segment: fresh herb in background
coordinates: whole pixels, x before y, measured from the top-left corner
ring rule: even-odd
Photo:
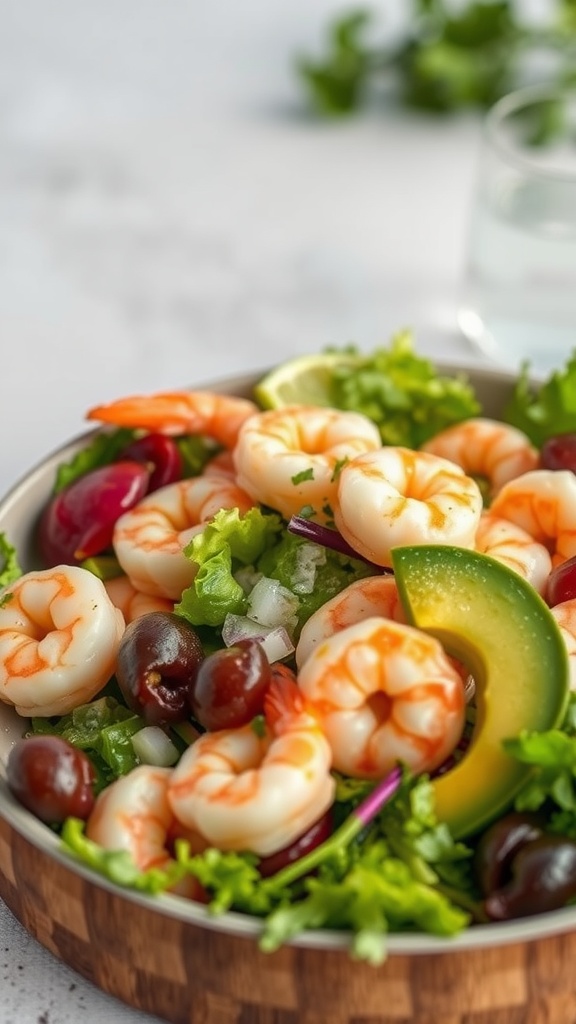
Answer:
[[[576,84],[576,0],[550,0],[548,17],[537,24],[519,11],[517,3],[501,0],[455,4],[441,0],[406,0],[408,28],[399,40],[375,45],[369,37],[375,11],[360,7],[338,17],[328,28],[325,55],[317,60],[302,56],[297,62],[297,70],[314,108],[323,115],[342,115],[354,113],[366,102],[375,87],[392,90],[399,103],[412,108],[445,113],[468,107],[486,108],[511,89],[535,80],[540,65],[548,80]]]

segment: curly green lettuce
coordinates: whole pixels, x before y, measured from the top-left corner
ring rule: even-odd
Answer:
[[[429,360],[415,353],[411,331],[403,331],[393,337],[388,347],[377,349],[370,355],[360,356],[357,366],[335,366],[333,394],[338,408],[362,413],[378,424],[383,444],[416,448],[445,427],[480,413],[480,406],[474,390],[464,373],[452,376],[443,375]]]

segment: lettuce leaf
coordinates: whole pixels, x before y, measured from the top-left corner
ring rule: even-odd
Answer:
[[[269,952],[308,929],[327,928],[347,932],[351,956],[377,964],[386,958],[389,933],[416,929],[441,936],[453,936],[465,928],[473,917],[474,901],[467,885],[459,893],[445,887],[440,879],[440,864],[469,857],[470,851],[446,837],[440,842],[423,842],[425,837],[437,834],[438,825],[433,808],[433,791],[428,779],[406,777],[397,793],[370,824],[347,841],[336,843],[327,840],[316,872],[287,882],[285,870],[264,879],[258,874],[258,858],[252,853],[209,849],[193,855],[186,839],[175,840],[174,861],[164,869],[139,872],[128,854],[104,851],[85,837],[83,823],[69,818],[62,831],[63,848],[118,884],[153,892],[165,891],[186,874],[198,879],[208,896],[207,911],[216,915],[232,910],[249,914],[261,920],[260,947]],[[394,847],[399,835],[412,855],[405,860],[396,854]],[[347,791],[356,803],[363,798],[362,786]],[[345,818],[351,806],[344,804],[340,809]],[[422,864],[427,864],[428,875],[423,871]]]
[[[292,533],[284,532],[277,543],[263,552],[256,564],[257,570],[267,577],[278,580],[281,585],[298,594],[299,604],[297,612],[298,621],[295,633],[296,638],[303,625],[314,611],[354,581],[372,574],[374,570],[362,561],[325,549],[325,561],[315,566],[314,586],[310,592],[302,592],[294,582],[298,580],[299,568],[298,553],[310,543]]]
[[[182,593],[181,600],[175,605],[175,612],[196,626],[206,625],[215,627],[223,623],[228,613],[244,614],[246,607],[246,598],[242,588],[233,576],[234,568],[253,564],[280,531],[282,520],[278,515],[265,513],[255,506],[242,516],[237,509],[220,510],[200,533],[193,538],[183,551],[198,567],[193,583]]]
[[[361,359],[357,368],[343,366],[334,368],[334,394],[337,407],[363,413],[377,424],[384,444],[405,446],[416,448],[433,435],[451,424],[479,414],[481,410],[473,388],[464,374],[453,377],[443,376],[430,361],[415,353],[411,332],[405,331],[394,335],[388,348],[381,348]]]
[[[512,425],[523,431],[531,440],[536,447],[540,447],[549,438],[558,434],[576,432],[576,349],[563,368],[555,371],[541,384],[531,384],[529,377],[529,364],[523,364],[512,395],[504,411],[503,418]]]
[[[15,547],[11,545],[4,533],[0,532],[0,589],[8,586],[22,575],[22,570],[19,563]]]
[[[61,736],[88,754],[97,772],[97,789],[101,789],[116,778],[125,774],[139,763],[131,741],[132,735],[144,727],[145,721],[111,696],[103,696],[74,709],[69,713],[57,719],[35,717],[31,719],[31,731],[36,734],[55,734]]]
[[[127,428],[121,428],[115,430],[96,433],[90,442],[83,448],[67,463],[62,463],[58,466],[54,488],[54,492],[58,493],[80,477],[93,470],[113,461],[130,442],[135,436],[135,431]]]

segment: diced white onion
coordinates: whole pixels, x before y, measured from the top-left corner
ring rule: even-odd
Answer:
[[[161,767],[170,767],[178,761],[179,751],[173,742],[159,726],[146,726],[130,737],[135,752],[141,763]]]
[[[282,585],[279,581],[263,576],[257,583],[248,596],[247,603],[247,616],[265,626],[275,627],[283,624],[288,628],[293,628],[296,623],[299,601],[292,591]]]
[[[238,639],[252,638],[259,639],[263,636],[266,629],[262,624],[258,623],[246,616],[228,613],[223,624],[222,631],[222,639],[226,647],[232,646]]]
[[[234,578],[241,587],[247,596],[262,577],[262,573],[255,570],[253,566],[241,566],[234,574]]]
[[[295,648],[286,629],[282,626],[278,626],[271,630],[260,642],[265,652],[269,662],[272,663],[287,656],[293,652]]]
[[[298,548],[296,554],[296,563],[293,577],[291,581],[293,591],[297,594],[307,594],[313,592],[315,583],[317,567],[326,563],[326,549],[320,545],[312,543],[305,543]]]
[[[226,617],[222,630],[222,638],[225,645],[229,647],[239,640],[250,638],[257,640],[261,645],[271,663],[292,653],[295,648],[288,632],[283,626],[273,627],[264,626],[248,617],[229,613]]]

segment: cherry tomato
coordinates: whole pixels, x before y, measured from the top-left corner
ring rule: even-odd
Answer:
[[[22,805],[47,824],[60,824],[69,816],[87,819],[94,804],[94,791],[95,771],[87,755],[60,736],[52,735],[33,735],[17,742],[10,752],[7,763],[7,781],[9,789]]]
[[[239,727],[249,722],[263,710],[264,696],[271,680],[270,666],[263,648],[257,641],[248,638],[238,641],[230,647],[218,650],[207,656],[200,666],[190,692],[190,707],[193,717],[207,730]]]

